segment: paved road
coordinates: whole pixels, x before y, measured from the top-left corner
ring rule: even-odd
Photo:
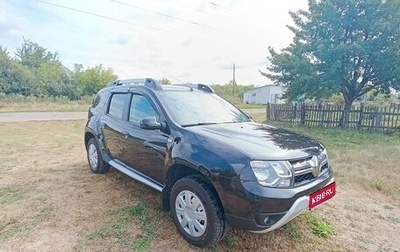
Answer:
[[[0,122],[16,122],[37,121],[60,120],[82,120],[87,118],[87,112],[17,112],[15,113],[0,113]],[[243,111],[251,115],[257,113],[265,113],[264,107],[259,109],[244,109]]]

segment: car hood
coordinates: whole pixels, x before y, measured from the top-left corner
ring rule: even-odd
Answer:
[[[224,144],[236,149],[247,155],[252,159],[263,160],[290,160],[304,158],[319,153],[324,148],[320,143],[308,137],[285,130],[267,125],[253,122],[247,122],[245,123],[229,123],[210,125],[192,126],[185,129],[195,134],[205,137],[211,142],[215,141],[220,144]]]

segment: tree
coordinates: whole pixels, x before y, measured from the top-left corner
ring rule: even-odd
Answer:
[[[57,64],[61,64],[58,57],[58,53],[57,52],[53,53],[49,52],[46,48],[44,48],[36,43],[35,43],[28,39],[23,38],[24,42],[20,48],[17,48],[17,50],[15,54],[19,59],[22,64],[27,66],[30,68],[39,68],[42,64],[50,62],[53,62]]]
[[[211,86],[217,94],[223,97],[227,98],[232,97],[234,96],[233,87],[232,88],[233,82],[231,81],[225,85],[215,84]],[[252,84],[253,85],[236,85],[235,92],[239,99],[240,98],[241,99],[243,97],[244,93],[255,88],[256,87]]]
[[[344,106],[340,127],[347,127],[350,109],[355,99],[372,90],[379,92],[388,93],[391,87],[398,90],[400,86],[400,0],[309,0],[309,11],[300,10],[290,13],[295,25],[287,27],[294,33],[294,42],[279,53],[269,47],[269,57],[270,63],[267,67],[268,71],[262,74],[279,84],[287,86],[286,98],[290,100],[315,99],[327,98],[333,94],[342,93],[344,100]]]
[[[109,68],[105,69],[102,64],[94,66],[95,67],[90,67],[85,70],[81,64],[75,64],[75,67],[73,75],[73,81],[76,88],[76,93],[77,97],[85,95],[92,95],[97,93],[100,89],[104,87],[110,82],[117,79],[117,75],[115,75],[113,69]]]
[[[111,68],[104,69],[101,64],[91,68],[84,69],[82,65],[76,63],[74,72],[72,72],[65,67],[59,59],[57,52],[53,53],[28,39],[24,38],[24,42],[21,47],[16,50],[16,57],[12,58],[4,47],[0,46],[0,92],[7,94],[19,94],[29,96],[65,96],[71,99],[77,99],[84,95],[92,95],[111,81],[116,79],[117,77]]]
[[[159,80],[159,83],[165,85],[170,85],[171,83],[171,81],[167,78],[161,78],[163,79]]]
[[[17,49],[15,54],[21,65],[28,71],[32,72],[34,75],[34,82],[30,83],[29,87],[29,95],[40,96],[72,96],[73,89],[71,84],[70,75],[64,70],[66,69],[62,64],[58,57],[58,52],[53,53],[36,43],[24,38],[24,41],[20,48]]]
[[[24,66],[18,61],[10,57],[7,51],[7,49],[0,46],[0,93],[10,94],[15,93],[13,94],[30,95],[31,93],[31,88],[35,81],[35,77],[33,73],[29,69]]]
[[[61,63],[53,62],[46,62],[41,64],[39,68],[35,71],[37,75],[38,79],[38,92],[42,92],[41,96],[42,95],[51,96],[65,96],[71,98],[74,94],[74,89],[71,83],[71,78],[69,74],[65,71]]]

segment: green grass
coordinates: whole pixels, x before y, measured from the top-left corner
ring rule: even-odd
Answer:
[[[0,188],[0,245],[16,237],[24,237],[37,230],[40,221],[51,217],[55,209],[55,208],[47,203],[47,195],[45,191],[32,187],[28,187],[21,185],[9,185]]]
[[[314,224],[313,222],[312,230],[313,228],[313,233],[319,236],[324,238],[328,238],[334,234],[334,232],[331,226],[327,220],[321,219],[322,220],[317,220]]]
[[[76,112],[87,111],[90,105],[93,98],[92,96],[86,96],[81,98],[80,100],[72,101],[65,97],[27,97],[15,95],[5,95],[0,93],[0,113],[21,112]]]
[[[330,223],[326,220],[317,216],[314,212],[308,211],[310,212],[306,212],[301,215],[301,218],[305,219],[310,227],[313,233],[318,236],[323,238],[327,238],[331,237],[335,233]]]
[[[0,244],[1,244],[14,237],[27,235],[35,230],[38,224],[34,221],[32,221],[22,225],[15,225],[12,223],[1,223],[0,221]]]
[[[221,95],[221,97],[222,97],[231,103],[238,107],[242,109],[260,108],[265,108],[266,106],[267,105],[257,104],[249,104],[243,103],[243,101],[237,96],[234,97],[230,95]]]
[[[292,221],[283,226],[283,229],[286,235],[294,242],[299,242],[303,240],[305,235],[304,233],[299,226],[299,225],[296,221]]]
[[[1,187],[0,190],[0,204],[11,204],[24,198],[25,198],[26,192],[25,190],[18,186],[8,186],[4,187]]]
[[[149,212],[144,203],[140,202],[133,206],[128,209],[130,214],[134,216],[138,217],[141,225],[141,230],[147,234],[149,236],[154,236],[155,234],[155,230],[151,222]]]
[[[78,244],[76,248],[79,250],[84,250],[92,244],[99,240],[112,238],[116,240],[122,248],[129,248],[135,251],[145,251],[149,249],[157,235],[154,223],[152,223],[148,209],[143,202],[138,202],[137,204],[123,207],[118,209],[110,210],[107,214],[109,221],[105,223],[102,227],[86,235]],[[139,224],[141,233],[134,235],[130,234],[130,229],[132,229],[132,225],[136,225]]]
[[[225,237],[221,242],[224,247],[225,248],[229,250],[233,249],[234,245],[234,241],[228,236],[229,237]]]
[[[374,179],[371,183],[372,187],[376,188],[378,191],[382,191],[385,187],[387,184],[387,183],[384,178],[378,178]]]
[[[156,231],[153,224],[150,219],[150,215],[149,212],[144,203],[140,202],[133,206],[128,209],[130,214],[138,218],[140,223],[140,229],[143,233],[145,235],[141,238],[137,239],[133,242],[133,249],[136,251],[141,251],[149,249],[156,235]]]
[[[258,104],[247,104],[240,102],[236,103],[234,103],[234,105],[241,109],[265,109],[266,107],[266,105]]]
[[[318,139],[333,143],[339,147],[347,148],[356,145],[364,143],[374,144],[382,141],[388,141],[391,143],[398,141],[400,138],[400,134],[387,135],[378,133],[374,133],[358,131],[354,130],[344,130],[333,128],[329,128],[311,127],[295,125],[288,123],[283,123],[267,122],[270,124],[308,135],[312,134]]]

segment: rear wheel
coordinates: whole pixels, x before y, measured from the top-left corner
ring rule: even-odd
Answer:
[[[96,141],[93,137],[88,141],[87,146],[87,157],[89,165],[90,168],[92,172],[99,174],[108,172],[110,167],[108,163],[107,163],[103,160],[101,155],[100,150]]]
[[[213,244],[219,241],[223,236],[227,228],[224,220],[222,211],[216,199],[216,196],[208,185],[200,179],[196,177],[186,177],[188,178],[183,178],[176,182],[171,191],[170,202],[172,216],[175,224],[180,234],[190,243],[199,247],[205,247]]]

